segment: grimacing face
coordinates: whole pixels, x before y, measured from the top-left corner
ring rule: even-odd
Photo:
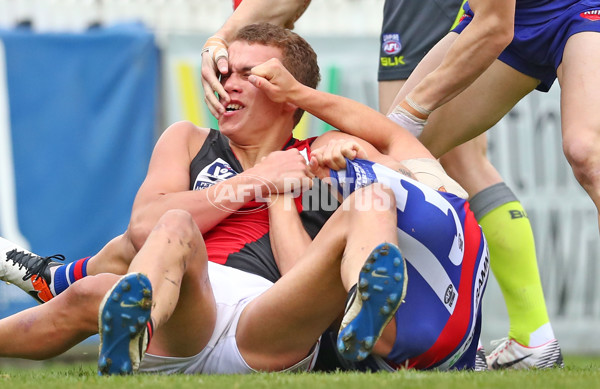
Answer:
[[[221,83],[232,100],[227,104],[225,113],[219,119],[219,129],[227,136],[242,132],[249,134],[254,134],[269,128],[284,114],[284,108],[282,103],[276,103],[272,101],[261,91],[250,83],[248,79],[252,68],[272,58],[282,59],[282,50],[276,47],[257,44],[252,44],[242,41],[234,41],[229,48],[229,73],[221,78]]]

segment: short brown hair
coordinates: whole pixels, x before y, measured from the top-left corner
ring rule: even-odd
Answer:
[[[316,54],[310,45],[301,37],[290,30],[274,25],[267,23],[259,23],[246,26],[238,32],[233,41],[242,41],[280,48],[282,50],[283,58],[282,63],[291,74],[301,83],[312,88],[316,88],[320,80],[320,70],[317,62],[317,58]],[[299,109],[294,113],[294,126],[299,122],[305,110]]]

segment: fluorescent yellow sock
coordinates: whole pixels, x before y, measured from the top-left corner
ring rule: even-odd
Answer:
[[[488,188],[471,198],[471,205],[487,239],[490,253],[490,262],[493,273],[499,284],[506,304],[510,322],[509,337],[524,345],[538,346],[554,338],[547,311],[538,269],[533,233],[529,220],[521,204],[505,184],[501,183]]]

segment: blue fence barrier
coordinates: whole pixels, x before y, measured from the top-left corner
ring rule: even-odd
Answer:
[[[0,63],[0,76],[5,79],[0,85],[0,113],[5,112],[4,119],[0,121],[0,132],[4,141],[0,146],[0,196],[1,236],[22,238],[32,251],[44,256],[61,253],[71,260],[95,254],[109,239],[125,231],[135,194],[144,177],[154,142],[158,120],[159,55],[153,34],[140,25],[128,24],[73,34],[39,34],[26,29],[0,30],[0,47],[3,51]],[[0,283],[0,318],[34,304],[33,300],[16,288]]]

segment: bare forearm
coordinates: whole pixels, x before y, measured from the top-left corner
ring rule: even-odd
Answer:
[[[487,69],[511,41],[514,30],[514,4],[510,5],[510,1],[506,1],[490,4],[481,4],[472,21],[456,39],[444,57],[441,64],[432,72],[428,75],[409,93],[408,97],[426,109],[433,110],[449,101],[465,89]],[[504,8],[490,11],[489,7]]]
[[[138,225],[153,226],[166,211],[173,209],[181,209],[189,211],[202,233],[208,231],[225,218],[241,208],[245,204],[261,194],[264,183],[251,176],[243,173],[206,189],[159,194],[144,195],[140,199],[136,199],[133,209],[131,222]]]
[[[302,14],[310,2],[306,0],[244,0],[222,27],[216,34],[229,41],[236,35],[238,30],[247,25],[255,23],[266,22],[286,27],[287,28],[293,28],[293,24],[298,17]]]
[[[269,208],[270,242],[277,265],[282,276],[289,271],[297,262],[304,252],[312,240],[304,228],[292,197],[288,196],[279,196],[272,199],[274,202]]]
[[[291,93],[289,97],[292,103],[302,108],[341,131],[360,138],[370,143],[382,153],[403,159],[422,157],[427,157],[431,155],[422,144],[412,135],[380,113],[363,104],[344,97],[327,93],[303,86],[299,86],[295,92]],[[393,156],[398,150],[402,150],[402,155]]]

